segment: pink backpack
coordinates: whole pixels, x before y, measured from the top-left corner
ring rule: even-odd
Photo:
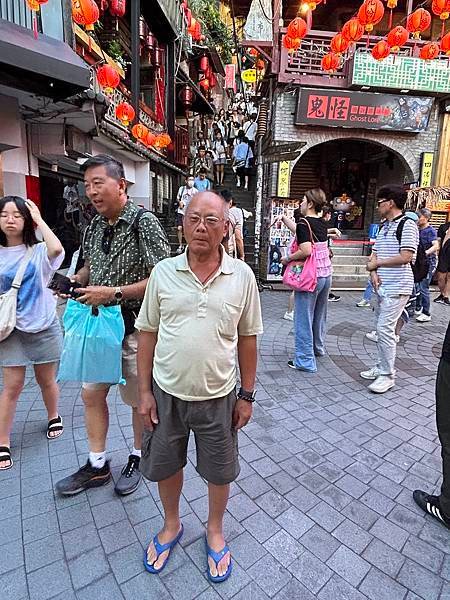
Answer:
[[[302,292],[314,292],[317,285],[317,262],[315,252],[315,246],[313,238],[313,234],[310,225],[306,219],[301,220],[307,224],[309,230],[312,249],[310,256],[307,257],[304,262],[298,261],[291,261],[287,266],[283,278],[283,283],[295,291]],[[296,238],[292,242],[290,249],[290,254],[297,252],[298,246]]]

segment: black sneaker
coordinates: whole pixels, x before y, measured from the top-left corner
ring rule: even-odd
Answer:
[[[433,301],[436,303],[441,303],[443,304],[445,299],[443,295],[441,294],[439,294]]]
[[[133,493],[138,487],[142,477],[139,468],[140,458],[132,453],[129,457],[128,462],[122,470],[121,475],[114,488],[117,494],[123,496]]]
[[[420,508],[433,517],[450,530],[450,518],[443,514],[438,496],[430,495],[420,490],[415,490],[413,493],[413,498]]]
[[[444,298],[442,303],[447,306],[450,306],[450,302],[449,298]]]
[[[340,301],[341,297],[336,295],[332,293],[329,293],[328,300],[330,302],[336,302]]]
[[[75,495],[87,489],[102,486],[107,484],[111,477],[110,462],[107,460],[102,468],[96,468],[92,466],[89,459],[86,464],[75,473],[57,482],[55,487],[57,492],[64,496],[68,496]]]

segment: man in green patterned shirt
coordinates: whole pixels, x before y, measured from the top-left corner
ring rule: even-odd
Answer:
[[[139,464],[141,454],[142,422],[137,412],[138,400],[136,354],[137,350],[137,333],[134,328],[134,320],[142,302],[150,272],[155,264],[170,255],[170,248],[165,234],[158,220],[151,212],[139,208],[127,197],[125,176],[123,164],[108,155],[98,155],[87,160],[83,166],[86,194],[98,212],[86,232],[83,244],[85,263],[73,279],[83,286],[76,291],[81,294],[77,301],[93,306],[120,304],[125,324],[125,335],[122,348],[122,371],[127,385],[120,385],[120,393],[123,401],[132,408],[132,418],[134,437],[133,449],[114,489],[120,496],[134,492],[141,480]],[[89,444],[89,458],[85,466],[56,484],[57,491],[63,495],[74,495],[86,489],[103,485],[109,482],[111,473],[105,450],[109,419],[107,399],[110,384],[83,383],[82,393],[85,409],[85,419]]]

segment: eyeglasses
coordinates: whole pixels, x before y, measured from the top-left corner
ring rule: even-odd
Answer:
[[[114,234],[114,229],[115,228],[110,225],[108,225],[104,230],[103,236],[101,242],[101,247],[103,251],[105,254],[109,254],[109,253],[111,249],[112,241]]]
[[[211,228],[217,227],[223,219],[214,216],[210,216],[202,217],[203,216],[192,214],[194,215],[189,215],[187,219],[189,223],[192,227],[197,227],[202,221],[206,227]]]
[[[381,200],[377,200],[377,204],[378,206],[382,204],[383,203],[390,201],[389,199],[379,199]]]

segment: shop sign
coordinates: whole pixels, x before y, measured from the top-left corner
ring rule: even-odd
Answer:
[[[246,83],[252,83],[256,82],[257,77],[257,73],[256,69],[248,69],[241,72],[241,79]]]
[[[286,198],[289,196],[290,172],[290,161],[282,161],[279,163],[278,176],[278,187],[277,194],[279,197]]]
[[[412,132],[421,132],[427,129],[434,98],[424,97],[415,97],[385,94],[317,89],[300,89],[295,117],[295,125],[313,125],[384,130],[392,130]]]
[[[392,55],[381,61],[374,60],[370,52],[359,50],[354,54],[352,77],[352,85],[365,86],[403,90],[422,91],[430,93],[450,93],[450,80],[448,66],[448,60],[440,59],[429,61],[414,57]]]
[[[421,166],[420,183],[420,187],[431,187],[432,179],[432,174],[434,158],[434,152],[424,152],[421,156]]]
[[[227,89],[231,89],[236,92],[236,65],[231,63],[225,66],[225,88]]]

